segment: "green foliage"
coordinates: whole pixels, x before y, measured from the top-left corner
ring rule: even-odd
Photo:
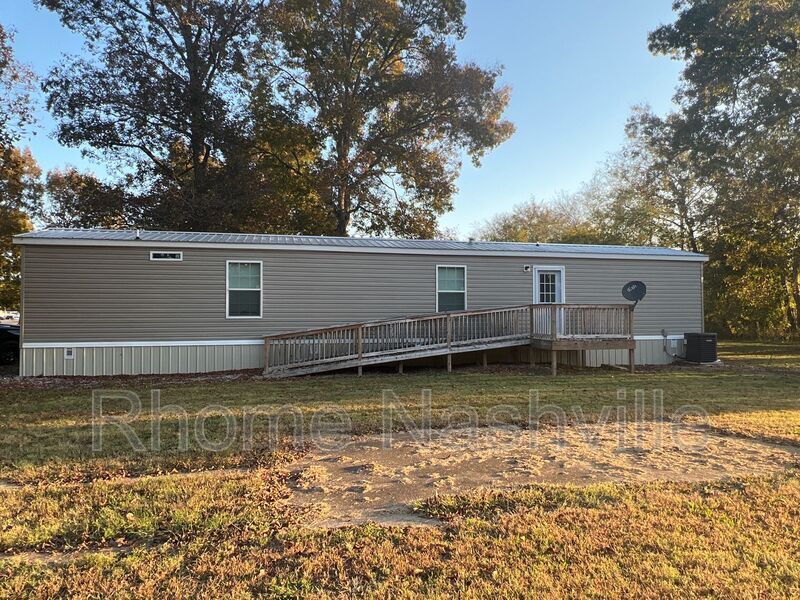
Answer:
[[[85,40],[86,59],[66,58],[43,82],[50,110],[58,122],[57,138],[65,145],[85,147],[126,172],[126,177],[112,184],[80,182],[78,177],[55,176],[62,206],[73,207],[64,220],[101,225],[141,225],[157,228],[347,234],[351,230],[431,237],[439,215],[450,209],[460,152],[465,151],[477,162],[484,152],[508,138],[513,128],[500,117],[508,101],[508,90],[495,88],[499,72],[457,63],[452,38],[464,36],[463,1],[333,0],[328,2],[243,0],[97,0],[38,0]],[[77,215],[83,202],[88,204],[87,215]],[[133,208],[118,208],[121,198]]]
[[[495,87],[500,72],[458,62],[452,39],[464,36],[464,1],[456,0],[442,2],[382,0],[281,0],[274,3],[262,22],[262,39],[273,43],[266,50],[269,67],[262,75],[261,87],[273,91],[287,121],[284,126],[302,137],[300,147],[310,153],[295,154],[292,144],[261,146],[262,151],[287,168],[316,195],[335,224],[336,233],[346,235],[350,227],[369,234],[392,233],[405,236],[432,237],[438,216],[449,209],[459,168],[458,154],[463,150],[477,163],[484,153],[509,137],[514,128],[501,117],[510,97],[507,89]]]
[[[534,243],[538,242],[545,243],[597,243],[603,238],[602,233],[591,223],[586,207],[578,196],[566,196],[549,203],[542,202],[534,199],[527,203],[516,206],[510,212],[498,215],[486,223],[475,232],[480,239],[495,241],[508,241]]]
[[[189,229],[206,227],[215,222],[214,209],[219,199],[212,193],[210,180],[216,163],[224,162],[225,152],[241,126],[241,110],[237,105],[236,89],[241,85],[245,59],[239,48],[245,48],[260,2],[215,0],[210,2],[114,0],[40,0],[40,4],[59,14],[63,24],[85,38],[88,58],[67,58],[50,72],[44,83],[49,109],[58,122],[57,139],[67,146],[88,146],[111,161],[128,168],[132,163],[144,189],[167,194],[166,198],[179,210],[161,211],[165,226],[176,225]],[[156,213],[162,205],[156,202]]]
[[[681,127],[668,138],[674,150],[691,157],[685,169],[714,186],[714,200],[702,244],[711,257],[708,273],[708,316],[712,326],[734,334],[793,335],[800,333],[800,181],[795,170],[800,161],[800,130],[796,127],[800,114],[800,5],[796,2],[752,0],[684,0],[675,4],[679,14],[673,24],[662,26],[650,35],[651,50],[686,61],[679,95]]]
[[[262,167],[252,149],[252,127],[247,88],[248,53],[258,13],[264,3],[258,0],[165,1],[109,0],[87,3],[80,0],[41,0],[41,4],[57,13],[65,25],[85,38],[86,59],[66,58],[43,81],[49,109],[58,122],[57,139],[65,145],[87,148],[125,174],[109,183],[71,169],[50,173],[47,186],[54,203],[47,222],[54,225],[119,227],[142,226],[160,229],[298,232],[316,233],[306,199],[287,178]]]
[[[45,220],[49,226],[86,228],[91,227],[121,228],[137,219],[133,214],[135,207],[133,200],[121,187],[107,184],[90,174],[82,173],[73,167],[62,170],[54,170],[47,173],[46,186],[49,201]]]
[[[12,310],[19,310],[20,302],[20,285],[21,258],[19,249],[12,244],[13,236],[32,230],[33,226],[25,213],[17,210],[7,210],[0,207],[0,307]]]

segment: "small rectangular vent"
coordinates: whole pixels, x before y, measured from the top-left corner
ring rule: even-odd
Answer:
[[[70,360],[74,359],[74,348],[65,348],[64,351],[64,358],[68,360]]]
[[[150,261],[169,262],[177,262],[183,260],[183,253],[179,251],[178,252],[172,251],[150,251]]]

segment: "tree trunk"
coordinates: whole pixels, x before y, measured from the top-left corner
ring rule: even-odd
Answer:
[[[699,252],[696,237],[694,220],[690,213],[688,203],[681,189],[678,193],[678,206],[681,234],[681,241],[684,248],[696,253]]]
[[[191,147],[192,185],[191,196],[195,201],[201,197],[205,191],[206,183],[207,151],[206,130],[204,121],[202,92],[200,88],[203,83],[192,76],[189,93],[191,105],[190,141]]]
[[[781,302],[788,325],[790,331],[796,332],[798,327],[796,311],[792,307],[790,297],[790,288],[789,283],[785,277],[783,279],[783,289],[784,293],[782,295]]]
[[[792,300],[793,306],[790,306],[790,310],[794,316],[793,318],[794,324],[791,331],[796,334],[798,330],[798,310],[800,310],[800,283],[798,279],[798,264],[793,263],[790,283],[790,287]]]
[[[348,235],[347,229],[348,229],[350,219],[350,215],[349,211],[338,209],[335,211],[336,221],[336,235],[338,236],[347,237]]]
[[[336,204],[335,208],[336,226],[336,235],[346,237],[351,215],[350,174],[350,169],[349,156],[351,145],[348,137],[345,132],[341,132],[337,137],[336,146],[336,175],[334,180],[336,188]]]
[[[187,213],[195,223],[201,227],[207,227],[210,215],[207,206],[201,205],[207,186],[207,170],[209,151],[207,137],[208,133],[205,120],[204,107],[206,99],[204,91],[204,62],[194,27],[186,23],[181,29],[186,55],[185,61],[188,77],[187,87],[189,106],[189,147],[191,170],[191,183],[188,192],[189,209]],[[194,15],[196,10],[192,2],[186,8],[187,14]]]

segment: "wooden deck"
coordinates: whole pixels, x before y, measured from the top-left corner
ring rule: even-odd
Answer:
[[[625,304],[583,305],[571,304],[527,305],[417,316],[400,319],[357,323],[282,333],[264,337],[265,377],[283,377],[356,367],[360,376],[363,366],[385,363],[398,363],[398,369],[402,372],[403,361],[436,356],[447,356],[447,369],[452,370],[452,354],[522,346],[550,351],[552,375],[557,374],[557,352],[565,350],[628,349],[630,370],[634,370],[633,306]]]

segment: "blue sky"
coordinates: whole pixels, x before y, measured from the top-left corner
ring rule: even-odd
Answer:
[[[503,83],[512,87],[512,100],[506,115],[518,128],[513,138],[487,156],[479,169],[465,161],[453,212],[444,217],[441,224],[466,236],[481,221],[532,197],[548,200],[561,190],[572,191],[591,176],[600,163],[624,142],[624,125],[633,105],[648,102],[659,114],[668,111],[682,64],[664,57],[652,57],[646,47],[646,34],[660,24],[672,21],[671,0],[571,0],[468,0],[467,37],[458,47],[461,58],[485,66],[504,65]],[[34,8],[30,0],[1,0],[0,22],[17,30],[15,47],[18,57],[40,74],[46,73],[63,52],[80,53],[81,41],[63,28],[51,13]],[[39,132],[27,142],[44,170],[71,164],[103,173],[102,166],[82,158],[78,150],[61,147],[49,137],[55,125],[41,109]]]

